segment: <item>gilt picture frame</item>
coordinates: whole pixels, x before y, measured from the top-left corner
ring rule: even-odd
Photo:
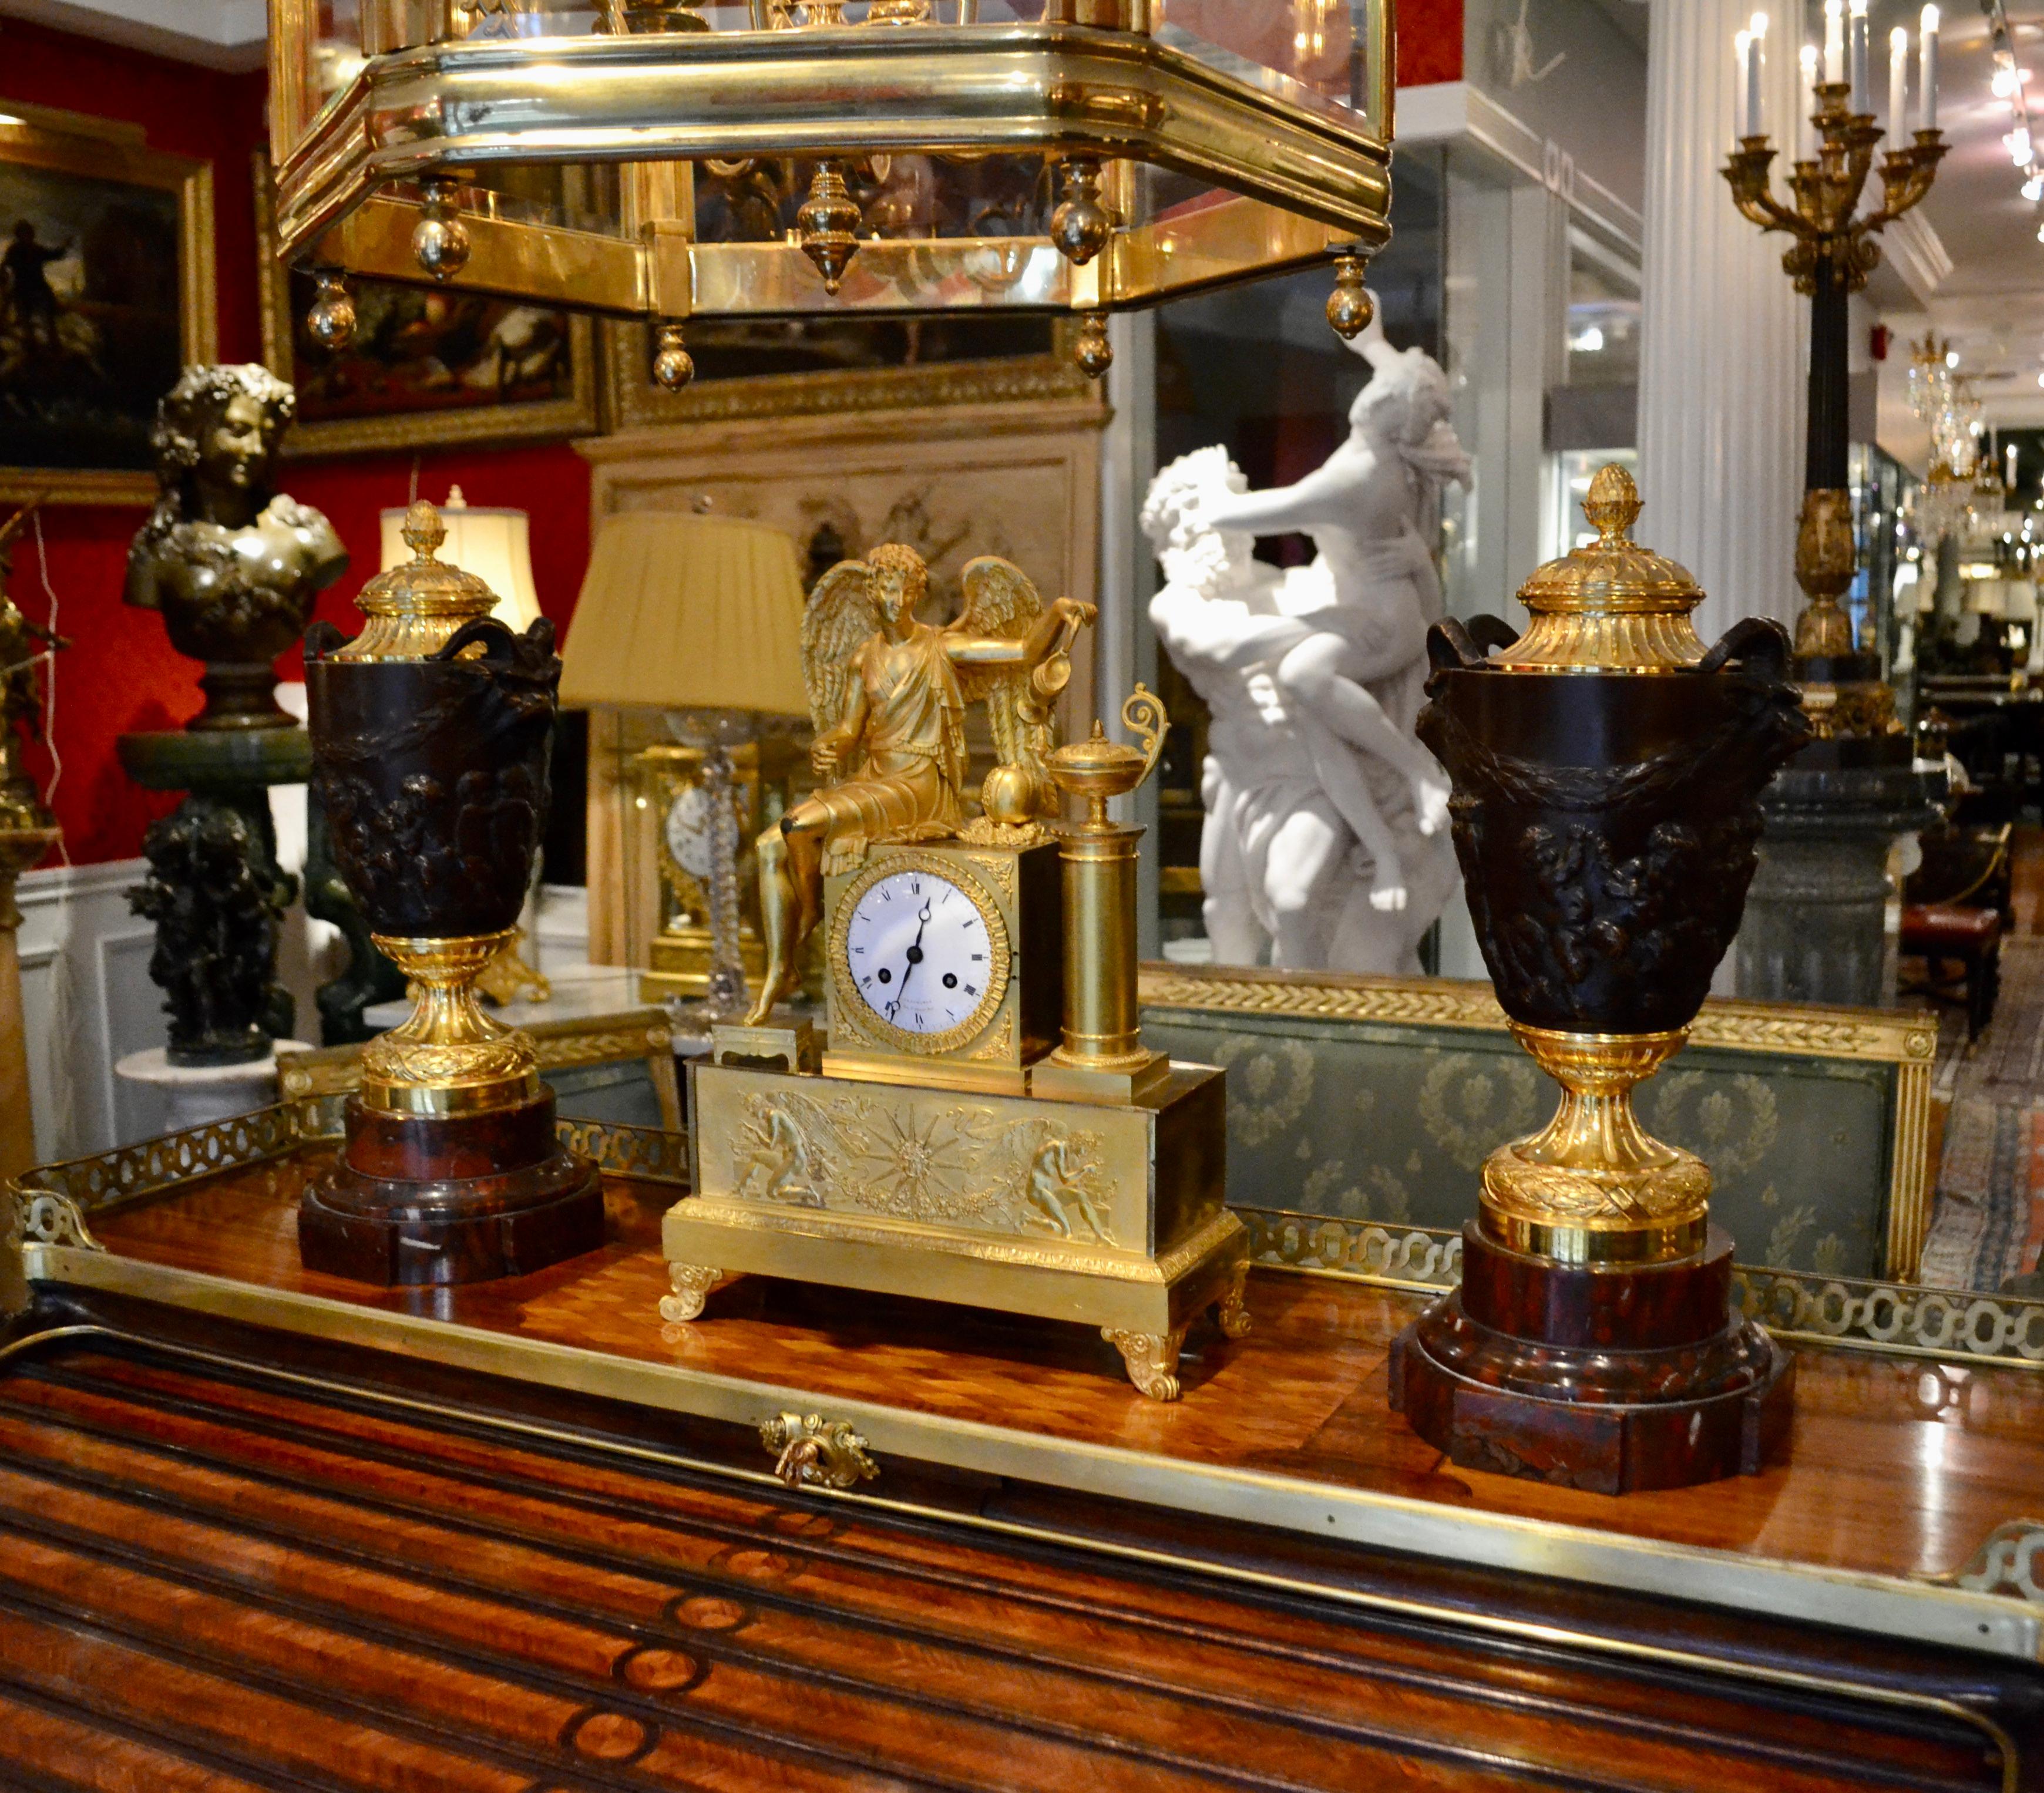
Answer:
[[[344,350],[331,353],[313,343],[304,325],[313,291],[310,278],[278,258],[270,168],[259,152],[255,179],[264,363],[298,392],[298,416],[283,445],[286,456],[301,458],[573,438],[598,430],[600,380],[595,328],[589,317],[475,294],[352,277],[348,286],[359,319],[355,339]]]
[[[186,364],[217,359],[213,175],[211,163],[152,148],[141,127],[11,102],[0,129],[0,502],[39,497],[55,504],[148,505],[157,495],[149,438],[159,402]]]
[[[1024,324],[1046,337],[1044,346],[1006,354],[955,353],[971,339],[952,326],[952,340],[943,340],[943,321],[824,319],[802,321],[697,320],[689,325],[689,344],[697,364],[696,378],[678,394],[663,390],[651,379],[651,329],[644,322],[607,321],[601,326],[605,371],[608,429],[619,433],[683,424],[943,406],[1092,398],[1104,404],[1102,389],[1079,370],[1072,357],[1078,324],[1061,318],[1006,321],[1009,332]],[[848,356],[829,340],[831,332],[863,332],[870,346]]]

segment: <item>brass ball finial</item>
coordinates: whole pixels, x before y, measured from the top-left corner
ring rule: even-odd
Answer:
[[[1094,259],[1107,245],[1112,234],[1113,219],[1099,202],[1101,171],[1099,163],[1089,158],[1076,158],[1062,163],[1059,175],[1061,198],[1050,220],[1050,236],[1060,253],[1074,266],[1083,266]]]
[[[651,372],[653,381],[664,390],[672,393],[681,391],[692,382],[695,373],[695,363],[686,349],[685,328],[681,324],[670,321],[661,324],[657,333]]]
[[[345,349],[353,340],[357,325],[357,313],[340,271],[331,268],[315,271],[315,298],[307,313],[307,329],[315,342],[325,349],[336,352]]]
[[[1104,377],[1112,366],[1113,355],[1105,313],[1095,311],[1085,313],[1074,350],[1074,358],[1078,367],[1088,377],[1097,379]]]
[[[448,178],[436,176],[422,182],[424,202],[411,240],[414,256],[421,269],[437,282],[451,278],[466,266],[472,250],[469,232],[455,212],[456,182]]]
[[[1604,543],[1626,540],[1642,508],[1635,482],[1628,472],[1618,463],[1606,463],[1593,477],[1583,508],[1586,520],[1598,531]]]
[[[1336,283],[1327,300],[1327,315],[1331,326],[1346,340],[1352,340],[1367,328],[1375,315],[1375,302],[1365,286],[1365,263],[1360,255],[1346,254],[1336,258]]]
[[[419,498],[409,506],[402,531],[402,539],[420,559],[432,559],[446,539],[447,529],[437,509],[428,501]]]
[[[818,271],[827,293],[836,296],[858,247],[856,232],[863,216],[846,183],[844,163],[828,159],[817,163],[808,194],[797,213],[797,244]]]

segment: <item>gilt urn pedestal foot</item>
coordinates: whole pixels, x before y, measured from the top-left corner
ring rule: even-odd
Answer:
[[[1500,1246],[1473,1221],[1466,1227],[1462,1287],[1427,1311],[1393,1342],[1390,1371],[1391,1403],[1420,1435],[1459,1465],[1610,1494],[1684,1486],[1758,1471],[1786,1445],[1794,1376],[1793,1357],[1730,1308],[1731,1239],[1714,1227],[1701,1251],[1683,1259],[1640,1266],[1569,1264]]]

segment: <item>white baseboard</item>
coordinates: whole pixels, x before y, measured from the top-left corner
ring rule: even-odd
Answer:
[[[125,893],[147,877],[148,862],[138,858],[80,866],[60,866],[23,874],[16,895],[25,918],[18,936],[33,1115],[39,1161],[52,1161],[98,1153],[161,1131],[159,1102],[149,1091],[121,1084],[113,1068],[123,1056],[167,1043],[161,992],[148,976],[154,928],[130,911]],[[340,969],[345,954],[334,931],[294,904],[286,920],[279,956],[279,975],[294,995],[298,1037],[316,1039],[318,1019],[313,992]],[[298,873],[290,831],[279,828],[285,870]],[[302,786],[290,793],[302,803]]]

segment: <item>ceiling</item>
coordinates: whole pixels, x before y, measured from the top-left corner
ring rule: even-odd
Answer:
[[[1620,31],[1642,52],[1648,48],[1649,0],[1594,0],[1594,3],[1615,21]]]
[[[1950,0],[1942,8],[1940,124],[1951,147],[1918,214],[1937,240],[1926,255],[1908,228],[1890,231],[1889,251],[1869,290],[1885,321],[1908,342],[1931,327],[1950,337],[1983,400],[1989,424],[2044,424],[2044,246],[2037,236],[2044,208],[2021,197],[2019,176],[2001,140],[2013,123],[2009,106],[1992,94],[1988,21],[1977,0]],[[2034,128],[2044,144],[2044,0],[2010,0],[2006,7],[2018,63],[2031,70]],[[1917,0],[1874,0],[1876,94],[1885,93],[1886,33],[1895,24],[1915,21]],[[1950,268],[1940,270],[1939,244]]]

